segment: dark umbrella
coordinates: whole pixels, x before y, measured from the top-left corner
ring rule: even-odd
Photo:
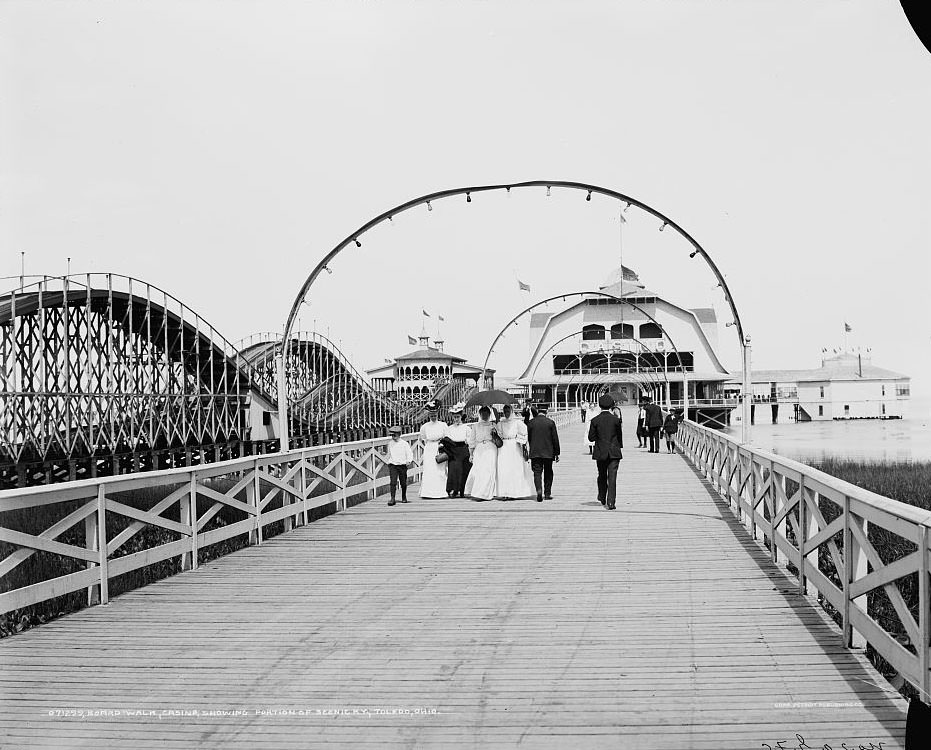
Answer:
[[[494,404],[513,404],[517,403],[517,399],[507,392],[500,390],[493,389],[489,390],[480,391],[472,395],[466,402],[466,406],[490,406]]]

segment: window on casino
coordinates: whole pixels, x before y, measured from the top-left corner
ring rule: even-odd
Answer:
[[[618,339],[634,339],[634,329],[633,325],[619,323],[611,326],[611,339],[615,340]]]
[[[896,396],[910,396],[910,384],[896,384]]]
[[[606,337],[606,331],[604,326],[598,325],[587,325],[583,327],[583,332],[582,336],[583,340],[604,340]]]
[[[639,325],[641,326],[639,330],[641,339],[652,338],[662,338],[662,330],[657,324],[650,322]]]

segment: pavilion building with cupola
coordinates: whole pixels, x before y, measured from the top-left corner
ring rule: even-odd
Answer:
[[[422,331],[417,341],[419,348],[386,360],[386,364],[366,371],[366,375],[375,390],[406,400],[428,400],[435,397],[441,397],[445,391],[461,393],[478,384],[482,376],[482,368],[469,364],[465,358],[452,355],[444,350],[444,340],[437,338],[432,341],[427,333]],[[485,374],[485,387],[494,387],[494,370],[488,369]]]
[[[608,391],[622,403],[634,404],[647,395],[664,406],[682,409],[696,422],[722,427],[730,422],[730,412],[738,405],[734,398],[725,398],[724,383],[732,378],[718,356],[718,320],[713,308],[686,308],[647,288],[632,269],[622,266],[613,271],[598,288],[600,294],[585,295],[561,309],[531,313],[529,355],[524,371],[509,385],[522,388],[533,401],[545,401],[559,408],[597,401],[598,396]]]

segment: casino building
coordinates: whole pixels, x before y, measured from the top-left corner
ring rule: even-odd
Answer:
[[[632,269],[623,266],[613,271],[597,289],[618,299],[592,295],[581,298],[562,309],[530,314],[530,354],[527,366],[513,384],[536,401],[544,401],[561,407],[596,401],[600,393],[611,392],[620,402],[635,403],[646,394],[666,406],[687,410],[690,419],[717,427],[727,425],[738,400],[725,397],[724,383],[733,377],[724,367],[716,351],[718,343],[718,321],[713,308],[685,308],[646,287]]]

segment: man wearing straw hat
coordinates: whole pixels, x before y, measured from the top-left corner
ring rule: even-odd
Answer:
[[[400,484],[401,494],[401,503],[407,503],[407,470],[414,460],[413,452],[409,443],[401,438],[402,430],[400,426],[391,426],[388,431],[391,439],[387,446],[387,461],[389,469],[389,482],[390,498],[388,505],[393,507],[396,503],[396,492],[398,484]]]

